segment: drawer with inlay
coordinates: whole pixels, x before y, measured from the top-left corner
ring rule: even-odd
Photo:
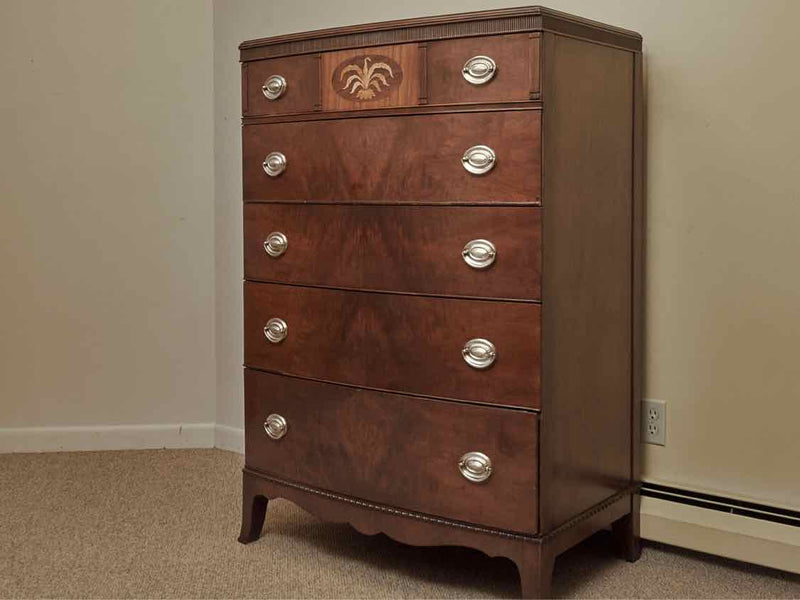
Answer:
[[[534,413],[424,399],[304,380],[245,369],[245,449],[247,466],[274,476],[372,502],[506,530],[536,534],[538,416]]]
[[[538,109],[490,112],[362,118],[254,125],[243,127],[244,201],[415,203],[537,203],[541,198],[541,118]]]
[[[493,404],[539,408],[540,305],[535,303],[472,300],[336,290],[274,284],[246,282],[244,286],[244,361],[246,366],[328,381],[378,389]]]
[[[276,204],[249,203],[244,206],[244,270],[246,279],[251,280],[369,290],[490,298],[536,300],[540,299],[541,239],[541,209],[537,207],[466,207]]]
[[[494,36],[471,37],[420,44],[398,44],[245,62],[244,116],[250,116],[329,111],[351,111],[431,105],[521,102],[539,99],[539,35],[524,33]]]

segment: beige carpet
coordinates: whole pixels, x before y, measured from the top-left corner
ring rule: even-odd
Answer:
[[[365,537],[345,525],[325,524],[283,500],[270,503],[262,540],[248,546],[238,544],[241,456],[218,450],[149,451],[0,455],[0,597],[275,598],[418,598],[517,597],[518,583],[515,567],[504,558],[489,559],[477,551],[455,548],[412,548],[394,542],[383,536]],[[608,535],[599,534],[557,560],[553,593],[559,597],[681,598],[800,598],[800,577],[658,545],[648,544],[639,563],[629,564],[611,557]]]

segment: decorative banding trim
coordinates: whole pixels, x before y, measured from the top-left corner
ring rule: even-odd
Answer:
[[[542,543],[585,520],[590,518],[609,507],[625,496],[635,493],[639,487],[638,483],[628,487],[570,520],[543,536],[520,534],[432,516],[422,513],[400,509],[355,498],[335,493],[268,475],[246,466],[243,471],[246,475],[256,477],[280,485],[288,487],[319,496],[375,511],[417,520],[505,538],[537,543]]]
[[[584,512],[569,520],[542,536],[543,541],[554,537],[601,512],[614,504],[626,496],[637,493],[642,485],[637,482],[624,489]]]
[[[243,42],[239,47],[241,60],[246,61],[283,56],[361,47],[441,40],[456,38],[516,33],[549,31],[568,34],[634,51],[641,50],[641,36],[634,32],[541,7],[529,7],[439,16],[369,24],[292,34]]]

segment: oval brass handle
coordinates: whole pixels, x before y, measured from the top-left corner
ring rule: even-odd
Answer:
[[[459,470],[464,477],[468,480],[475,483],[481,483],[487,481],[490,477],[492,473],[492,466],[490,458],[482,452],[472,451],[463,455],[459,460],[458,464]]]
[[[280,75],[271,75],[265,82],[262,88],[262,92],[269,101],[274,101],[280,98],[285,92],[287,88],[287,83],[285,78]]]
[[[469,172],[476,175],[482,175],[487,173],[493,169],[496,163],[496,156],[494,152],[490,147],[483,145],[477,145],[468,149],[462,157],[462,166]]]
[[[481,338],[475,338],[468,341],[464,346],[462,350],[462,356],[465,362],[470,366],[476,369],[485,369],[492,365],[496,360],[497,354],[495,347],[489,340]]]
[[[467,60],[462,69],[462,74],[465,80],[471,84],[476,85],[480,85],[485,84],[492,80],[496,73],[497,67],[495,62],[492,58],[482,55],[478,55]]]
[[[269,437],[275,440],[279,440],[286,435],[288,428],[288,424],[285,418],[278,414],[270,414],[264,423],[264,429]]]
[[[462,259],[471,267],[477,269],[484,269],[490,266],[494,263],[497,254],[496,249],[493,243],[484,239],[476,239],[468,242],[464,247],[462,251]]]
[[[276,258],[284,254],[288,247],[288,239],[282,232],[276,231],[269,234],[263,244],[266,252],[270,257]]]
[[[286,322],[279,318],[271,318],[269,320],[264,328],[265,337],[272,343],[277,344],[284,340],[288,334],[288,326]]]
[[[276,177],[282,173],[287,167],[287,161],[285,155],[279,152],[271,152],[266,157],[263,163],[263,170],[271,177]]]

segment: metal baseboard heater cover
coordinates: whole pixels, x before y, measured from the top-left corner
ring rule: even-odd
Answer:
[[[796,527],[800,527],[800,511],[777,507],[716,495],[677,488],[648,482],[643,482],[640,491],[641,496],[648,497],[717,511]]]

